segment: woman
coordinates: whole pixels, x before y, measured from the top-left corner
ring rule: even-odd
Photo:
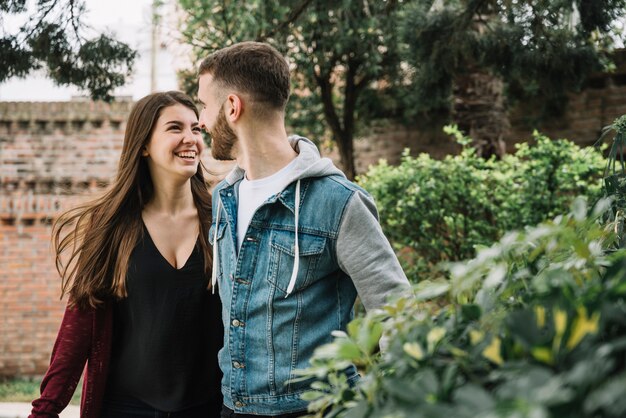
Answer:
[[[31,417],[56,416],[68,404],[86,364],[81,403],[81,417],[118,418],[151,416],[218,417],[222,402],[217,353],[222,344],[221,308],[217,294],[210,289],[211,255],[208,235],[211,219],[211,199],[204,179],[200,156],[204,146],[198,121],[198,111],[190,98],[180,92],[153,93],[136,103],[129,115],[117,176],[110,190],[100,199],[64,213],[54,224],[53,233],[57,267],[62,277],[64,295],[69,294],[69,301],[52,354],[51,364],[41,386],[41,397],[34,401]]]

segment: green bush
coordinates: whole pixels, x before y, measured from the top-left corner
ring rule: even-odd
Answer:
[[[416,298],[402,298],[380,312],[371,312],[349,324],[347,333],[337,333],[335,342],[317,349],[309,369],[302,371],[303,378],[317,378],[306,398],[310,400],[310,412],[317,417],[373,418],[528,417],[545,418],[622,417],[626,415],[626,252],[615,248],[614,225],[605,226],[598,221],[610,205],[603,199],[589,215],[585,200],[575,200],[570,213],[521,232],[509,233],[492,247],[481,249],[472,261],[451,265],[450,280],[423,282],[416,286]],[[356,387],[349,387],[341,370],[352,362],[360,368],[364,377]],[[384,354],[376,353],[376,343],[381,334],[387,334],[391,342]],[[441,308],[435,302],[443,298],[450,303]]]
[[[443,261],[456,261],[473,257],[478,247],[491,245],[507,231],[535,224],[565,212],[576,196],[583,195],[594,201],[600,197],[604,162],[599,150],[591,148],[582,149],[568,140],[552,140],[535,133],[534,145],[523,144],[517,145],[517,152],[500,160],[485,160],[477,156],[473,148],[465,147],[460,155],[447,157],[443,160],[436,160],[425,154],[413,158],[406,151],[399,166],[392,167],[383,161],[359,179],[360,184],[374,196],[379,208],[382,227],[397,251],[409,278],[414,282],[431,276],[437,265]],[[468,142],[455,128],[447,128],[447,132],[456,136],[458,141],[464,144]]]

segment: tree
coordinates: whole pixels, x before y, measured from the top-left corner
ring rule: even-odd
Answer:
[[[502,155],[509,126],[508,108],[518,100],[538,109],[537,115],[554,115],[564,108],[566,91],[580,89],[590,72],[610,68],[609,55],[613,41],[612,23],[626,14],[626,0],[397,0],[378,1],[328,0],[249,0],[244,3],[220,0],[178,0],[187,15],[181,23],[181,31],[187,43],[192,44],[194,60],[199,60],[213,50],[243,40],[259,40],[271,43],[288,56],[294,68],[295,94],[290,103],[288,123],[318,138],[324,138],[326,130],[337,145],[344,170],[350,177],[354,177],[353,140],[358,129],[365,127],[372,119],[389,118],[413,121],[422,116],[432,118],[443,113],[474,139],[481,156]]]
[[[504,150],[502,139],[506,134],[509,124],[507,109],[509,104],[515,101],[530,103],[540,109],[539,115],[557,115],[566,102],[565,92],[580,89],[589,74],[594,71],[610,68],[608,55],[612,41],[612,23],[625,15],[626,1],[622,0],[446,0],[421,0],[409,5],[402,27],[402,40],[410,49],[405,58],[415,70],[411,82],[416,113],[444,107],[449,110],[454,121],[479,143],[479,150],[483,156],[501,155]]]
[[[372,107],[371,99],[381,85],[390,86],[398,84],[403,78],[400,74],[400,44],[397,38],[396,25],[401,16],[402,8],[410,1],[293,0],[251,1],[242,2],[217,0],[178,0],[187,15],[181,22],[181,32],[187,43],[193,46],[194,61],[198,61],[213,50],[244,40],[266,41],[287,55],[294,70],[294,89],[287,116],[289,124],[319,140],[327,129],[338,149],[344,171],[350,179],[355,177],[353,142],[359,121],[367,121],[372,113],[380,113],[380,108]]]
[[[81,15],[85,9],[84,2],[80,0],[38,0],[35,5],[36,9],[21,28],[12,31],[8,30],[7,18],[16,18],[30,11],[26,0],[0,0],[0,24],[2,28],[0,35],[0,59],[3,64],[0,68],[0,83],[12,77],[24,77],[32,71],[45,68],[49,77],[59,85],[73,85],[89,91],[93,99],[112,100],[111,91],[115,88],[124,84],[126,79],[132,72],[136,54],[128,45],[104,34],[88,40],[83,35],[85,27],[81,20]]]

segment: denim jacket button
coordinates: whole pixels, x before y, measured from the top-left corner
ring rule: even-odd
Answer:
[[[244,365],[242,363],[235,361],[233,363],[233,367],[237,369],[245,368],[244,367]]]
[[[237,401],[235,403],[235,407],[240,408],[244,406],[245,406],[243,402]]]
[[[235,327],[237,327],[241,326],[241,322],[239,320],[235,319],[232,321],[232,325]]]

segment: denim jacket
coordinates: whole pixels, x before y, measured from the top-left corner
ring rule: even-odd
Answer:
[[[294,370],[306,368],[315,348],[331,341],[331,331],[345,329],[352,316],[352,309],[358,292],[366,309],[381,307],[391,293],[408,289],[408,282],[389,243],[382,233],[373,201],[365,191],[351,182],[326,158],[321,158],[314,144],[302,137],[290,137],[290,143],[299,154],[290,184],[281,192],[269,198],[254,214],[238,254],[236,233],[238,185],[245,172],[237,167],[215,189],[213,195],[213,222],[209,234],[214,250],[214,277],[222,299],[225,330],[224,348],[219,352],[219,361],[223,374],[222,387],[225,405],[239,413],[266,415],[276,415],[306,410],[307,402],[299,398],[311,382],[292,382]],[[348,379],[354,382],[358,377],[355,368],[349,368]]]

